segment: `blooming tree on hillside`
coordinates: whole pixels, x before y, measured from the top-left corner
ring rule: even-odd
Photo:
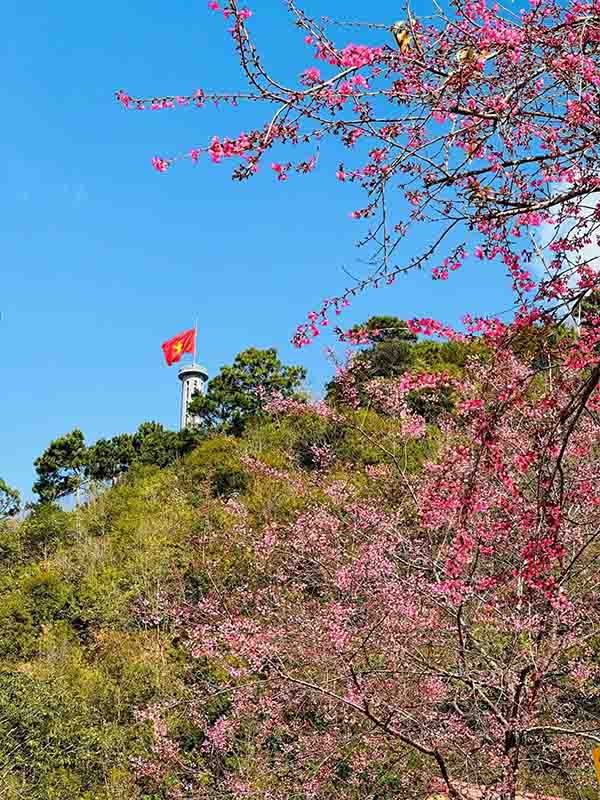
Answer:
[[[198,797],[269,798],[401,798],[425,800],[434,789],[461,800],[470,799],[469,786],[481,786],[488,800],[514,800],[523,791],[540,800],[552,794],[578,799],[594,778],[590,752],[600,738],[598,559],[600,555],[599,391],[595,387],[575,425],[582,378],[600,336],[598,330],[583,344],[567,335],[552,354],[563,365],[550,381],[514,352],[511,326],[488,327],[478,339],[486,348],[470,360],[461,379],[428,374],[389,379],[386,392],[377,380],[371,388],[374,405],[395,427],[377,442],[389,458],[348,481],[332,472],[286,472],[250,458],[243,462],[268,497],[288,493],[303,500],[297,513],[270,519],[253,515],[240,500],[221,502],[230,522],[221,529],[206,525],[198,540],[198,567],[208,587],[199,601],[171,604],[167,611],[177,636],[184,638],[197,665],[187,715],[203,733],[200,769],[166,732],[155,751],[172,755],[139,765],[140,780],[179,776]],[[406,467],[404,445],[435,434],[405,403],[410,395],[441,390],[451,384],[455,409],[437,422],[443,441],[418,471]],[[272,412],[285,416],[314,415],[340,423],[340,412],[276,398]]]
[[[374,438],[388,463],[366,469],[363,483],[294,474],[288,481],[304,507],[289,520],[253,518],[240,502],[227,544],[249,560],[238,580],[227,579],[211,553],[211,529],[199,543],[208,587],[200,601],[171,609],[173,623],[205,670],[195,685],[188,716],[204,730],[203,769],[193,769],[162,728],[156,751],[172,753],[160,774],[181,774],[198,795],[255,798],[426,798],[434,788],[457,800],[468,798],[468,785],[482,786],[486,800],[514,800],[522,788],[541,796],[556,791],[574,798],[591,788],[591,747],[600,741],[598,685],[600,514],[599,476],[600,322],[594,306],[580,301],[598,286],[597,261],[600,118],[600,3],[533,1],[521,12],[482,2],[459,2],[430,16],[352,27],[353,34],[381,37],[377,44],[338,43],[330,32],[343,30],[287,4],[313,61],[300,66],[297,85],[289,87],[268,72],[251,36],[252,13],[233,0],[208,6],[225,18],[250,88],[245,92],[216,97],[203,88],[189,95],[146,100],[118,92],[122,105],[135,108],[201,107],[212,99],[265,104],[265,123],[254,131],[210,138],[184,155],[154,159],[154,167],[164,173],[181,158],[234,162],[234,179],[249,179],[264,165],[280,180],[328,167],[334,180],[363,187],[365,204],[351,213],[372,249],[372,271],[360,283],[321,304],[296,331],[295,344],[307,344],[363,287],[393,282],[400,273],[427,265],[435,279],[445,280],[469,258],[502,263],[512,283],[518,310],[510,323],[466,317],[467,338],[476,337],[482,350],[468,362],[461,379],[442,372],[374,380],[367,388],[374,407],[397,427],[391,440]],[[410,396],[440,392],[454,405],[431,425],[406,402]],[[407,445],[434,435],[435,444],[419,471],[407,470]],[[414,335],[464,337],[436,320],[417,318],[408,323]],[[320,142],[339,138],[343,156],[334,166],[319,162]],[[245,465],[263,481],[285,486],[287,476],[255,461]],[[584,311],[579,336],[560,328],[575,304]],[[418,255],[405,262],[401,242],[428,237]],[[352,367],[339,377],[347,396],[352,397]],[[534,258],[545,271],[537,284],[530,273]],[[272,161],[273,148],[283,148],[289,160]]]

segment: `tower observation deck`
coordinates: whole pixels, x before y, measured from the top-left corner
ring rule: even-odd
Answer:
[[[206,383],[208,379],[208,373],[205,367],[195,363],[183,367],[178,371],[178,376],[182,383],[181,398],[180,430],[199,423],[199,419],[188,413],[188,408],[194,394],[204,394],[206,390]]]

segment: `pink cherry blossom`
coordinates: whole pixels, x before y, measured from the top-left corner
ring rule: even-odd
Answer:
[[[153,167],[159,172],[166,172],[166,171],[170,165],[170,161],[157,157],[152,157],[152,163]]]
[[[315,67],[310,67],[303,71],[301,78],[301,82],[308,86],[311,86],[320,82],[321,78],[320,71]]]
[[[467,313],[459,329],[431,315],[427,291],[418,296],[407,327],[418,337],[435,340],[413,350],[432,358],[441,341],[455,357],[451,370],[414,360],[401,374],[361,381],[358,357],[336,367],[336,408],[321,412],[314,401],[265,399],[271,418],[268,439],[248,438],[238,460],[256,494],[235,498],[246,513],[211,496],[198,527],[198,566],[206,581],[202,595],[168,609],[173,632],[199,666],[187,672],[191,699],[181,713],[203,737],[201,771],[170,729],[163,705],[140,712],[155,745],[148,758],[135,762],[136,780],[161,792],[160,781],[206,794],[205,775],[217,776],[218,791],[234,800],[368,796],[382,789],[382,774],[399,797],[426,798],[434,785],[450,797],[477,793],[506,800],[537,798],[569,774],[569,791],[592,792],[589,746],[598,732],[594,712],[599,608],[597,593],[600,378],[600,317],[593,303],[600,286],[599,142],[600,30],[595,3],[537,0],[519,9],[473,0],[411,19],[411,36],[401,50],[386,29],[316,21],[291,3],[292,18],[322,69],[289,62],[283,75],[271,74],[236,2],[227,0],[224,9],[245,82],[239,92],[157,97],[116,93],[124,108],[166,110],[251,103],[256,126],[246,133],[204,134],[206,162],[232,161],[235,181],[250,179],[265,159],[279,179],[312,172],[318,158],[333,159],[327,175],[362,195],[344,213],[354,220],[367,268],[346,288],[327,295],[297,327],[292,342],[303,347],[333,328],[344,345],[372,346],[367,334],[328,325],[366,289],[385,287],[418,270],[438,279],[431,291],[483,269],[505,277],[511,302],[486,302],[493,314]],[[137,603],[143,624],[163,623],[163,601],[156,608]],[[288,449],[274,457],[270,441],[285,436]],[[178,157],[151,161],[163,173]],[[289,84],[289,75],[301,75],[302,89]],[[365,39],[348,44],[347,30]],[[224,698],[215,719],[215,695]]]

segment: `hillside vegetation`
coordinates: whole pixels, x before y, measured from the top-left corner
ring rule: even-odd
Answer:
[[[561,526],[564,545],[526,532],[536,508],[535,443],[559,410],[544,400],[548,380],[525,366],[538,358],[536,334],[496,356],[479,342],[394,344],[381,338],[328,388],[331,406],[277,393],[235,433],[205,430],[192,450],[166,467],[135,462],[110,485],[90,483],[84,504],[68,512],[51,502],[38,503],[23,520],[5,519],[0,534],[0,797],[4,800],[156,800],[204,798],[425,800],[439,779],[505,787],[508,768],[526,790],[570,798],[595,798],[589,751],[599,704],[596,609],[597,505],[589,499],[598,469],[596,434],[583,422],[567,451],[561,492],[570,498],[569,516],[560,523],[553,505],[541,524],[551,532]],[[507,408],[505,398],[518,389],[518,398]]]
[[[238,529],[240,507],[260,529],[298,516],[329,482],[339,482],[366,493],[365,466],[388,463],[386,453],[359,434],[311,416],[267,421],[247,431],[243,438],[214,435],[172,468],[145,467],[135,470],[117,485],[91,498],[83,507],[67,513],[52,505],[40,505],[22,524],[8,523],[2,534],[2,565],[0,578],[0,770],[3,798],[51,798],[55,800],[164,797],[167,789],[146,789],[136,765],[152,756],[154,738],[144,709],[166,703],[169,729],[191,762],[203,770],[205,730],[178,717],[177,703],[189,703],[199,670],[179,629],[169,617],[173,608],[198,599],[207,586],[206,559],[216,562],[225,585],[243,580],[251,565]],[[325,475],[310,464],[310,447],[335,442],[336,461]],[[365,411],[357,416],[356,425],[370,435],[393,434],[394,424]],[[300,497],[294,489],[294,477],[302,468],[319,479],[310,481],[311,493]],[[256,476],[248,459],[258,460],[273,471]],[[413,447],[409,460],[414,468],[427,444]]]

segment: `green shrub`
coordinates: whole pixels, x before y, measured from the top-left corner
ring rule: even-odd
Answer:
[[[29,515],[21,527],[21,540],[26,551],[32,558],[39,557],[45,557],[61,542],[65,543],[72,541],[76,528],[76,521],[73,514],[64,511],[53,503],[43,503],[34,506]]]
[[[242,494],[247,490],[249,482],[248,474],[240,467],[225,464],[219,466],[215,469],[211,478],[211,487],[213,496],[226,498],[236,494]]]

